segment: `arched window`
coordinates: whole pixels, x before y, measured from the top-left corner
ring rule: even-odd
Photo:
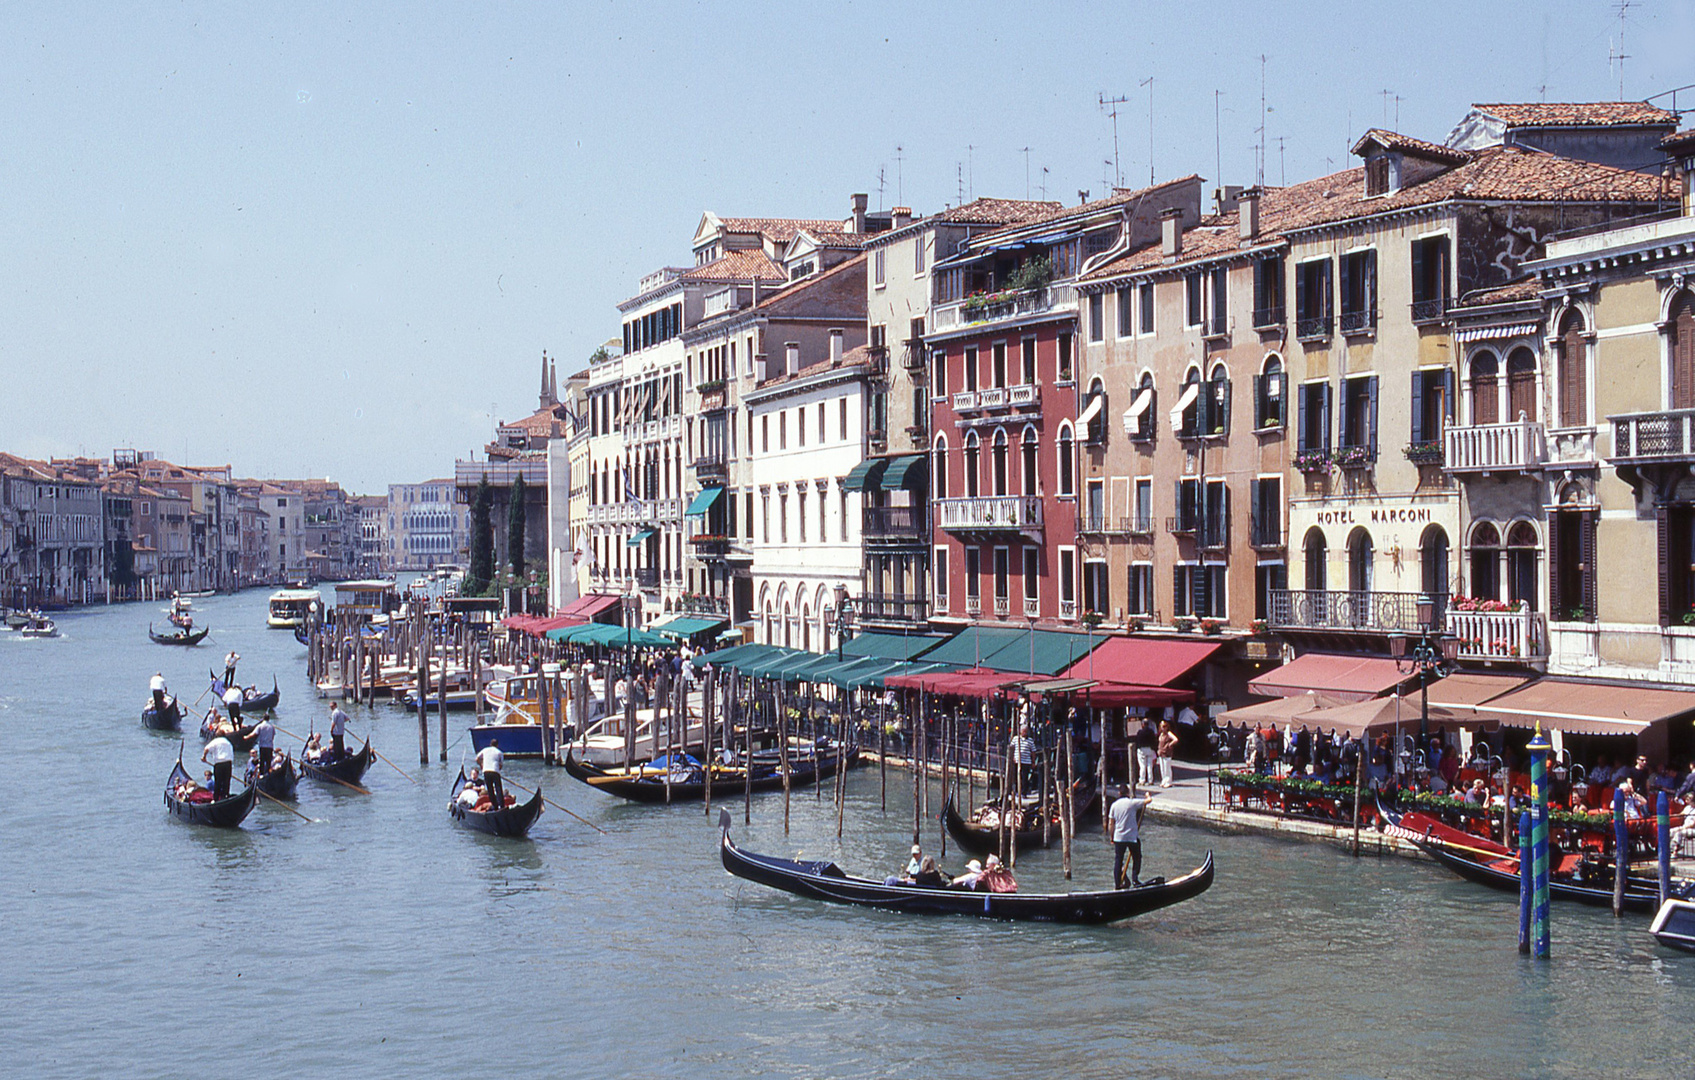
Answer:
[[[1431,525],[1425,529],[1420,541],[1421,591],[1426,595],[1438,600],[1440,610],[1442,598],[1447,595],[1449,587],[1449,539],[1444,529],[1438,525]]]
[[[1286,400],[1283,364],[1278,354],[1268,354],[1263,364],[1261,374],[1255,379],[1255,429],[1282,427],[1286,421]]]
[[[1509,354],[1507,362],[1507,415],[1502,418],[1504,422],[1515,422],[1522,417],[1533,422],[1539,418],[1536,387],[1537,359],[1533,351],[1520,345]]]
[[[766,644],[775,644],[773,637],[773,610],[771,602],[767,601],[764,605],[764,640]]]
[[[1062,422],[1059,428],[1057,443],[1057,459],[1058,491],[1060,495],[1074,495],[1074,485],[1075,451],[1074,445],[1073,430],[1069,422]]]
[[[1510,525],[1507,535],[1507,599],[1515,605],[1522,602],[1532,611],[1537,610],[1537,582],[1539,541],[1534,526],[1524,520]]]
[[[811,632],[812,626],[810,605],[804,605],[801,610],[801,649],[811,651]]]
[[[1357,527],[1350,534],[1348,540],[1349,575],[1349,590],[1355,593],[1370,593],[1373,585],[1373,570],[1374,546],[1369,532],[1362,527]]]
[[[1695,408],[1695,296],[1685,289],[1675,297],[1668,311],[1667,352],[1670,369],[1668,383],[1670,409]]]
[[[1231,401],[1230,384],[1227,368],[1221,363],[1213,368],[1207,391],[1203,430],[1205,434],[1218,435],[1227,433]]]
[[[1085,413],[1090,414],[1086,434],[1086,441],[1093,445],[1100,445],[1105,440],[1107,399],[1102,379],[1097,376],[1092,379],[1085,400]]]
[[[948,444],[945,436],[938,436],[935,441],[932,454],[934,471],[933,488],[934,497],[941,499],[949,498],[949,477]]]
[[[967,433],[964,450],[964,478],[965,496],[970,497],[977,497],[979,493],[980,467],[980,439],[976,431]]]
[[[1154,437],[1156,409],[1153,373],[1145,371],[1142,375],[1129,411],[1126,425],[1127,433],[1131,439],[1139,441],[1150,440]]]
[[[1573,310],[1566,315],[1560,326],[1558,391],[1559,395],[1559,421],[1561,427],[1579,427],[1588,425],[1585,322],[1579,311]]]
[[[1004,428],[997,428],[994,434],[992,447],[993,493],[997,496],[1008,495],[1008,438]]]
[[[1327,567],[1328,555],[1327,542],[1323,531],[1316,526],[1309,529],[1303,542],[1305,569],[1305,587],[1308,591],[1321,592],[1327,590],[1328,584]]]
[[[1021,439],[1021,472],[1022,494],[1035,497],[1038,493],[1038,436],[1034,426],[1026,426]]]
[[[1476,525],[1472,531],[1470,549],[1471,585],[1470,592],[1473,597],[1479,599],[1500,599],[1500,537],[1497,528],[1491,523],[1483,522]]]
[[[1182,393],[1178,405],[1177,413],[1173,418],[1180,434],[1186,437],[1196,437],[1201,433],[1200,415],[1204,406],[1201,395],[1201,373],[1199,368],[1191,366],[1185,376]]]
[[[784,647],[793,647],[793,611],[791,605],[785,604],[783,608],[783,639],[782,643]]]
[[[1471,402],[1471,422],[1474,426],[1501,423],[1499,412],[1499,362],[1495,353],[1486,349],[1474,353],[1470,361],[1468,377]]]

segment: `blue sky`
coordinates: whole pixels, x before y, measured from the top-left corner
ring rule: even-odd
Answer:
[[[699,214],[845,217],[851,192],[930,213],[966,194],[1022,197],[1026,191],[1071,201],[1113,177],[1112,123],[1098,99],[1120,96],[1118,168],[1130,184],[1149,176],[1149,76],[1152,80],[1154,173],[1253,181],[1264,54],[1269,184],[1347,167],[1350,138],[1381,125],[1440,141],[1473,101],[1617,99],[1617,4],[1558,0],[1550,3],[1288,4],[579,4],[213,5],[27,4],[10,6],[0,61],[0,449],[41,457],[133,446],[188,463],[231,463],[244,475],[331,476],[362,492],[443,474],[490,436],[492,421],[532,410],[542,349],[569,371],[619,327],[615,305],[646,270],[683,261]],[[1695,81],[1695,3],[1633,2],[1624,21],[1625,95],[1636,100]]]

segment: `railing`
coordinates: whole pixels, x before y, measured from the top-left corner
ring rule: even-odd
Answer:
[[[1075,300],[1075,290],[1069,286],[1052,286],[1043,289],[1014,293],[1004,293],[973,297],[937,305],[932,309],[933,329],[946,329],[980,323],[987,323],[1044,314],[1053,308],[1067,306]]]
[[[929,532],[924,506],[867,506],[863,509],[862,532],[867,538],[884,537],[923,537]]]
[[[1039,404],[1039,396],[1038,387],[1034,384],[1019,384],[1009,388],[1007,392],[1007,399],[1010,405],[1017,407],[1034,406]]]
[[[721,556],[728,552],[729,540],[727,536],[720,534],[701,534],[690,538],[689,543],[698,555],[702,557]]]
[[[1250,519],[1250,546],[1257,548],[1268,549],[1283,548],[1286,542],[1284,533],[1279,522]]]
[[[967,615],[980,615],[982,608],[981,596],[967,596],[965,599],[965,610]]]
[[[726,456],[721,453],[712,453],[699,455],[692,464],[697,476],[703,478],[710,476],[719,477],[725,476],[727,471]]]
[[[994,614],[998,616],[1006,616],[1010,614],[1011,609],[1009,596],[996,596],[994,599]]]
[[[1284,304],[1253,309],[1253,324],[1256,329],[1268,329],[1282,326],[1285,321],[1286,311]]]
[[[1079,532],[1085,533],[1104,534],[1127,533],[1134,531],[1132,527],[1132,517],[1122,515],[1115,523],[1114,519],[1103,511],[1092,511],[1086,513],[1079,525]]]
[[[1199,522],[1195,531],[1195,541],[1198,546],[1204,548],[1224,548],[1228,541],[1228,518],[1222,515],[1208,515]]]
[[[1026,596],[1023,602],[1023,611],[1025,618],[1030,619],[1038,618],[1040,614],[1040,606],[1038,597],[1030,597]]]
[[[1459,639],[1461,659],[1501,659],[1534,660],[1544,658],[1548,653],[1545,617],[1521,605],[1521,610],[1508,612],[1461,612],[1450,609],[1446,616],[1446,632]]]
[[[867,365],[868,373],[873,376],[880,376],[887,373],[889,349],[887,345],[872,345],[867,347]]]
[[[995,387],[982,389],[978,394],[978,402],[980,407],[984,409],[998,409],[1007,407],[1007,390],[1003,387]]]
[[[1450,305],[1450,300],[1444,296],[1430,299],[1414,300],[1411,305],[1411,318],[1414,323],[1424,323],[1438,321],[1444,318]]]
[[[1342,311],[1340,318],[1340,329],[1343,334],[1359,334],[1368,332],[1375,327],[1376,319],[1376,313],[1374,309],[1366,309],[1358,311]]]
[[[951,401],[953,410],[959,414],[976,410],[979,406],[979,395],[977,391],[960,391],[953,393]]]
[[[857,613],[862,620],[885,623],[922,624],[927,621],[929,604],[924,600],[900,595],[871,594],[863,596],[856,601]]]
[[[1613,451],[1609,459],[1612,463],[1664,461],[1685,459],[1695,455],[1695,409],[1676,410],[1617,415],[1608,417],[1613,429]]]
[[[1167,516],[1166,521],[1166,532],[1175,535],[1186,535],[1195,532],[1195,523],[1191,515],[1185,515]]]
[[[925,367],[925,346],[922,339],[908,339],[902,343],[902,367],[909,371],[922,371]]]
[[[935,500],[942,528],[957,530],[984,529],[1037,529],[1042,527],[1042,501],[1040,497],[1016,496],[950,498]]]
[[[1075,599],[1069,600],[1061,599],[1058,605],[1060,618],[1066,620],[1074,620],[1077,615],[1077,603]]]
[[[1153,530],[1153,516],[1149,513],[1139,513],[1132,515],[1128,515],[1122,518],[1122,525],[1123,531],[1133,534],[1151,534]]]
[[[660,581],[660,572],[658,568],[650,567],[638,567],[635,571],[635,580],[639,586],[650,589],[657,588]]]
[[[1204,338],[1213,339],[1223,338],[1229,336],[1229,318],[1227,314],[1215,314],[1203,320],[1202,333]]]
[[[1445,467],[1450,473],[1471,472],[1489,473],[1495,471],[1520,472],[1538,468],[1547,457],[1546,444],[1542,425],[1529,419],[1510,423],[1449,427],[1444,434]]]
[[[1406,592],[1342,591],[1322,590],[1271,590],[1269,622],[1273,629],[1330,630],[1370,633],[1417,633],[1422,629],[1417,612],[1417,603],[1425,594]],[[1437,597],[1436,617],[1441,619],[1446,605],[1446,597]]]
[[[729,607],[727,598],[697,595],[684,597],[682,601],[683,611],[687,613],[728,616],[729,612]]]
[[[1297,337],[1303,339],[1325,338],[1332,335],[1332,319],[1328,316],[1318,316],[1298,319],[1296,325]]]

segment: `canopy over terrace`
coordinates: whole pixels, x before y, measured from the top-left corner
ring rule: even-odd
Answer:
[[[727,620],[720,617],[709,617],[678,615],[647,628],[657,633],[680,639],[688,639],[715,630],[724,625]]]
[[[862,658],[871,657],[895,660],[912,660],[927,654],[948,639],[940,635],[922,634],[909,635],[883,632],[863,632],[842,643],[841,650],[844,656]]]
[[[592,593],[580,597],[559,610],[559,616],[578,616],[587,621],[597,621],[599,616],[610,613],[620,613],[622,596],[614,594]]]
[[[677,644],[674,640],[647,630],[628,628],[595,623],[550,630],[547,635],[552,640],[580,646],[594,645],[618,648],[675,648]]]
[[[1104,636],[1027,628],[995,627],[971,627],[921,655],[924,660],[1033,676],[1054,676],[1076,663],[1108,639]]]
[[[1314,691],[1345,701],[1362,701],[1380,696],[1413,678],[1413,673],[1402,670],[1394,659],[1383,657],[1320,653],[1308,653],[1249,681],[1249,688],[1254,693],[1265,696],[1290,696]]]
[[[1695,711],[1695,691],[1546,677],[1488,700],[1486,708],[1507,726],[1521,728],[1540,727],[1575,734],[1608,735],[1640,735],[1654,725]]]
[[[1327,699],[1324,695],[1309,692],[1231,710],[1218,717],[1218,724],[1229,726],[1240,724],[1281,723],[1300,729],[1334,733],[1348,737],[1361,737],[1371,731],[1418,725],[1421,721],[1421,703],[1418,697],[1395,695],[1327,706],[1322,704]],[[1432,704],[1427,712],[1430,728],[1494,726],[1503,719],[1493,713],[1470,708],[1450,708]]]

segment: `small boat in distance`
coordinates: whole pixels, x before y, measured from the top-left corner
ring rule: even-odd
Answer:
[[[321,593],[314,589],[281,589],[271,595],[268,602],[267,627],[275,629],[292,629],[306,626],[313,603],[321,605]]]
[[[148,631],[150,638],[155,644],[181,646],[195,646],[201,643],[209,634],[209,628],[194,632],[183,630],[171,635],[165,635],[157,633],[150,623]]]
[[[31,638],[54,638],[60,636],[55,623],[40,612],[36,611],[30,613],[26,622],[18,630],[21,636]]]
[[[1055,799],[1049,799],[1047,828],[1042,827],[1040,802],[1026,796],[1019,814],[1021,827],[1005,830],[1001,829],[999,801],[985,803],[968,819],[959,813],[951,796],[946,802],[942,816],[944,827],[961,848],[979,855],[994,853],[1004,860],[1011,856],[1005,848],[1015,847],[1019,851],[1035,850],[1059,843],[1062,835],[1061,816]],[[1100,810],[1092,784],[1087,781],[1078,781],[1072,831]]]
[[[700,801],[705,793],[705,765],[687,755],[678,754],[674,764],[664,758],[626,770],[623,766],[605,768],[577,760],[568,747],[565,762],[566,773],[598,790],[635,802],[664,803],[669,795],[671,802]],[[712,766],[713,787],[725,798],[745,791],[762,792],[781,791],[784,785],[780,761],[767,757],[756,757],[751,780],[744,764]],[[836,775],[839,755],[833,748],[822,748],[818,754],[795,751],[789,763],[789,787],[796,790]],[[844,758],[849,769],[858,763],[858,747],[849,747]]]

